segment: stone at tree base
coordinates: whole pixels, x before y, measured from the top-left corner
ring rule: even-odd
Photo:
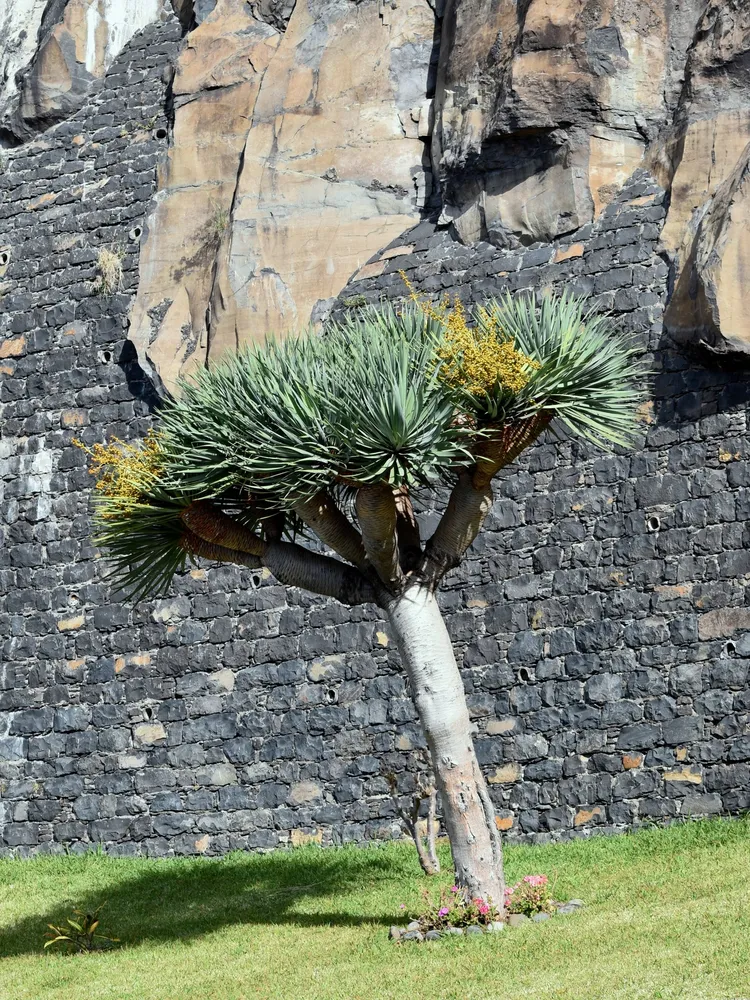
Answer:
[[[401,939],[401,938],[405,932],[404,929],[393,924],[389,929],[389,939],[397,941]]]
[[[426,941],[436,941],[440,939],[442,935],[440,931],[434,930],[429,930],[424,936]]]
[[[401,940],[406,941],[420,941],[424,940],[424,936],[421,931],[416,930],[408,931],[402,936]]]
[[[446,935],[464,935],[464,928],[460,927],[448,927],[442,932]]]
[[[506,925],[504,921],[491,921],[487,926],[487,933],[495,933],[499,932],[504,931]]]
[[[480,935],[484,933],[483,928],[477,925],[469,925],[465,930],[466,935]]]
[[[420,925],[419,921],[414,920],[416,921],[412,921],[407,925],[406,930],[410,932],[420,929]]]
[[[550,914],[543,912],[535,914],[531,918],[533,922],[537,923],[546,921],[550,919]]]
[[[510,914],[508,918],[508,922],[509,926],[513,927],[517,927],[529,922],[529,917],[524,914]]]

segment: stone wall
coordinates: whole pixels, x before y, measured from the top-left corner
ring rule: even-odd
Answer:
[[[394,771],[404,792],[414,785],[421,737],[397,656],[375,610],[345,607],[277,586],[262,574],[224,567],[195,569],[176,582],[172,597],[133,609],[112,602],[90,539],[85,456],[71,441],[140,436],[149,424],[154,395],[125,336],[137,280],[138,250],[171,134],[169,65],[181,32],[173,18],[136,35],[79,113],[5,156],[0,181],[0,402],[2,406],[0,556],[0,854],[82,850],[101,842],[113,853],[221,853],[233,848],[390,836],[397,830],[385,773]],[[425,220],[364,267],[338,299],[339,312],[385,296],[403,296],[402,268],[427,295],[457,292],[468,301],[510,290],[568,286],[594,296],[639,337],[655,368],[653,404],[645,408],[643,444],[630,454],[602,455],[573,442],[543,440],[504,475],[487,529],[441,597],[460,654],[481,757],[503,828],[512,836],[544,839],[597,829],[611,831],[654,818],[739,811],[750,806],[750,639],[748,521],[750,494],[746,372],[704,367],[673,348],[661,330],[672,277],[672,258],[658,253],[665,193],[641,171],[596,222],[556,242],[507,253],[485,243],[467,247]],[[97,295],[99,250],[122,252],[122,288]]]
[[[510,829],[534,834],[658,818],[742,810],[750,801],[749,732],[750,582],[750,476],[747,413],[750,391],[746,369],[736,361],[721,371],[710,354],[682,352],[664,331],[663,316],[674,279],[673,260],[659,239],[669,205],[664,191],[645,170],[638,169],[599,220],[558,241],[508,253],[486,243],[467,247],[427,219],[375,255],[353,278],[333,309],[337,318],[379,300],[404,300],[407,282],[426,299],[460,298],[467,308],[508,291],[531,294],[566,290],[587,297],[637,343],[652,368],[651,399],[642,409],[643,435],[637,450],[604,456],[581,444],[547,437],[508,471],[496,490],[498,501],[457,596],[479,637],[468,641],[464,655],[480,732],[504,738],[480,745]]]

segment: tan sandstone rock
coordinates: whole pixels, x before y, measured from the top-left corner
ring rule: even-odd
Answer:
[[[143,363],[171,389],[179,376],[246,341],[305,328],[319,306],[334,298],[358,267],[417,219],[429,189],[423,161],[433,118],[429,94],[435,16],[426,0],[409,0],[390,10],[386,25],[378,2],[338,5],[325,2],[297,4],[283,35],[257,19],[245,0],[219,0],[213,12],[189,35],[178,62],[174,85],[176,111],[173,141],[161,175],[161,191],[142,246],[140,285],[132,316],[131,335]],[[414,127],[411,137],[402,123],[409,115]]]
[[[178,61],[173,86],[176,107],[173,135],[166,163],[162,166],[157,206],[148,220],[141,253],[139,289],[132,313],[130,335],[142,360],[172,389],[179,374],[187,374],[193,365],[205,363],[208,347],[207,320],[217,252],[230,222],[230,211],[242,151],[262,77],[277,47],[280,35],[273,29],[254,19],[246,0],[219,0],[213,12],[189,35]]]
[[[719,188],[706,207],[694,238],[690,257],[685,263],[668,314],[668,323],[681,334],[721,352],[733,351],[750,354],[750,313],[747,307],[747,289],[750,278],[750,143],[748,143],[734,170]]]
[[[532,0],[523,11],[511,0],[454,0],[448,7],[443,31],[451,43],[441,47],[433,153],[444,196],[444,221],[452,220],[461,238],[468,242],[484,237],[498,244],[552,239],[595,218],[614,197],[643,158],[647,143],[667,121],[679,95],[682,65],[701,9],[700,0],[681,4],[678,0],[601,0]]]
[[[746,272],[747,171],[742,158],[750,141],[750,7],[745,0],[526,0],[447,0],[441,24],[428,0],[342,2],[274,0],[222,0],[188,33],[175,75],[175,133],[161,177],[162,189],[143,241],[141,279],[130,332],[142,360],[171,388],[179,375],[267,334],[294,332],[322,319],[351,276],[361,281],[394,266],[384,247],[440,202],[442,223],[467,244],[486,238],[500,247],[552,241],[598,218],[640,164],[654,172],[669,194],[669,213],[662,237],[676,277],[666,319],[674,336],[706,342],[717,351],[749,349],[740,294]],[[183,25],[192,24],[189,7],[179,3]],[[68,0],[68,25],[79,0]]]
[[[406,136],[400,117],[426,98],[435,17],[426,0],[406,0],[390,13],[390,24],[385,26],[377,3],[367,2],[358,5],[298,4],[261,85],[246,145],[232,215],[232,227],[219,261],[212,310],[209,356],[213,357],[266,334],[300,330],[308,324],[316,306],[335,296],[359,266],[418,218],[418,188],[423,169],[424,141]]]
[[[665,325],[676,340],[703,343],[719,351],[750,352],[750,334],[740,301],[750,262],[750,251],[742,229],[747,226],[747,148],[750,141],[750,77],[746,67],[750,41],[750,10],[744,0],[708,0],[686,68],[685,85],[676,124],[650,154],[655,172],[671,191],[670,211],[661,237],[667,249],[674,255],[675,289],[665,315]]]
[[[21,75],[18,89],[20,101],[14,127],[21,135],[28,134],[62,119],[80,106],[95,80],[100,79],[134,34],[152,22],[171,13],[171,5],[164,0],[73,0],[69,0],[62,8],[58,23],[48,24],[48,13],[60,8],[49,5],[40,27],[41,40],[36,43],[33,57]]]

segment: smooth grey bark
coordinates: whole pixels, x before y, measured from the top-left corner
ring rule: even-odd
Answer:
[[[501,843],[489,794],[474,751],[470,720],[462,681],[448,633],[435,597],[429,588],[415,583],[387,604],[386,611],[397,642],[429,749],[437,785],[441,795],[443,820],[450,839],[457,882],[471,898],[483,898],[502,910],[504,903],[504,884]]]
[[[441,869],[436,848],[439,825],[437,814],[437,790],[433,779],[424,784],[420,778],[417,791],[411,796],[410,806],[405,806],[398,794],[396,775],[390,774],[388,778],[393,799],[405,828],[415,843],[421,867],[426,874],[431,876],[439,873]],[[420,826],[419,817],[421,806],[424,801],[428,801],[428,815],[425,826],[424,837]]]

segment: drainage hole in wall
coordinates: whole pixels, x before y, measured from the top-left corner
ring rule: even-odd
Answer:
[[[338,692],[334,689],[328,689],[325,694],[326,700],[329,704],[333,704],[337,703],[338,699]]]
[[[154,712],[152,708],[148,707],[145,710],[145,715],[148,720],[152,719],[154,715]]]
[[[528,669],[521,667],[518,672],[518,678],[520,682],[527,683],[530,679],[530,674]]]
[[[262,578],[260,574],[254,573],[251,577],[251,586],[256,589],[261,586]]]
[[[723,651],[725,656],[733,656],[736,652],[736,647],[734,642],[730,640],[724,644]]]
[[[10,254],[6,251],[2,251],[0,254],[0,266],[2,267],[6,266],[9,262],[10,258]]]
[[[103,350],[98,353],[99,361],[102,363],[107,364],[111,363],[113,356],[112,352],[109,350]]]
[[[648,518],[646,522],[647,529],[651,532],[655,532],[659,530],[661,526],[661,522],[659,517],[654,515]]]
[[[163,127],[157,127],[153,133],[154,137],[158,140],[162,140],[166,138],[168,134],[167,129]]]
[[[139,240],[141,236],[142,232],[141,227],[137,226],[130,231],[129,236],[130,240],[135,242]]]

